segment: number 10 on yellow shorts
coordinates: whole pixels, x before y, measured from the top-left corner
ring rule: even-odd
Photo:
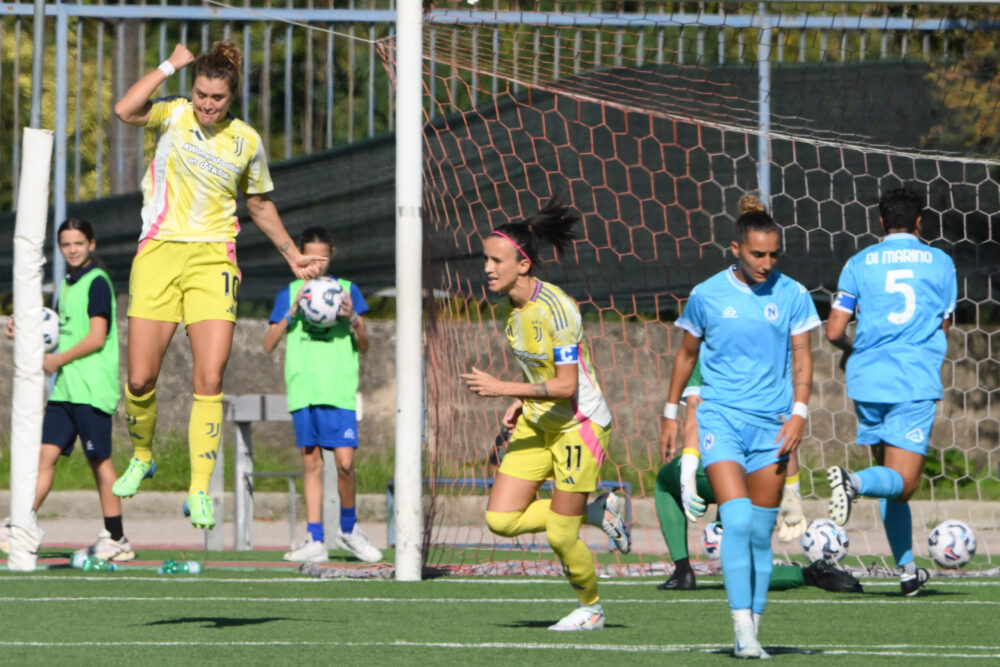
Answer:
[[[129,316],[158,321],[193,323],[206,320],[223,320],[235,322],[237,297],[240,280],[233,244],[222,242],[185,242],[150,240],[143,245],[133,261],[129,284]]]

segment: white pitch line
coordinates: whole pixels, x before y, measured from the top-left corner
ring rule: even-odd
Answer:
[[[631,645],[487,642],[482,643],[442,642],[420,642],[399,640],[390,642],[283,641],[190,642],[170,641],[102,642],[98,641],[76,642],[0,641],[0,648],[75,648],[164,647],[302,647],[419,648],[547,651],[556,650],[561,651],[574,650],[583,652],[630,653],[658,653],[727,652],[731,644],[697,644]],[[873,650],[864,646],[853,647],[840,645],[802,645],[798,646],[782,646],[780,652],[793,654],[879,656],[975,659],[982,658],[997,659],[1000,653],[972,653],[930,652],[936,648],[945,651],[952,651],[957,647],[951,646],[936,647],[917,645],[902,645]],[[987,647],[984,651],[998,651],[1000,647]],[[972,647],[962,647],[967,651],[977,649]]]
[[[394,604],[403,603],[422,604],[456,603],[479,604],[560,604],[568,601],[560,598],[431,598],[359,597],[291,598],[214,596],[210,597],[148,596],[80,596],[38,597],[30,598],[10,596],[1,596],[0,602],[17,603],[84,602],[194,602],[201,601],[255,603],[303,603],[326,604],[351,603],[385,603]],[[913,600],[829,599],[785,600],[769,600],[770,605],[914,605]],[[691,599],[672,598],[668,599],[609,599],[608,603],[644,605],[677,604],[719,604],[719,598]],[[978,601],[926,600],[926,604],[956,606],[1000,606],[1000,601]]]
[[[331,585],[354,583],[373,585],[398,583],[393,580],[372,578],[354,579],[321,579],[313,577],[303,577],[296,574],[287,577],[269,578],[228,577],[220,578],[205,576],[183,576],[149,577],[112,574],[58,576],[54,575],[12,575],[0,574],[0,581],[30,581],[34,583],[60,583],[68,581],[99,581],[109,584],[117,582],[145,582],[166,584],[180,582],[223,583],[263,583],[317,585],[322,584]],[[542,579],[448,578],[427,579],[424,583],[495,585],[517,586],[535,584],[566,586],[566,580],[561,577]],[[930,587],[1000,587],[1000,580],[966,581],[932,578]],[[643,580],[599,580],[599,587],[645,587],[655,585],[663,577],[648,577]],[[898,587],[898,580],[883,580],[861,579],[863,586],[882,587]],[[711,575],[701,575],[697,580],[717,584],[722,582],[722,577]]]
[[[520,580],[491,578],[487,579],[465,578],[441,578],[433,581],[443,583],[452,583],[506,585],[547,584],[565,586],[566,582],[563,577],[544,579],[528,579]],[[1000,586],[1000,580],[984,580],[962,581],[955,579],[941,579],[932,577],[929,586],[968,587]],[[619,586],[624,587],[635,586],[642,587],[654,585],[664,577],[662,576],[649,576],[641,580],[611,580],[599,579],[598,587],[611,586]],[[862,578],[858,580],[865,586],[886,587],[899,587],[898,579],[884,580]],[[715,575],[698,575],[696,580],[712,583],[722,583],[722,577]]]

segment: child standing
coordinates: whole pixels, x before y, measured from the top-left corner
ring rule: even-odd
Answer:
[[[60,334],[57,352],[45,354],[43,365],[46,373],[57,374],[44,416],[36,493],[33,509],[36,513],[50,491],[59,455],[70,456],[78,436],[97,484],[105,525],[95,543],[86,549],[87,554],[104,559],[122,561],[134,559],[135,555],[123,531],[120,499],[113,495],[111,488],[117,476],[111,460],[111,444],[112,418],[120,398],[119,351],[114,293],[108,274],[94,263],[92,255],[96,247],[96,239],[91,224],[83,218],[68,218],[58,229],[57,242],[69,270],[60,287],[58,303]],[[13,317],[7,323],[7,336],[14,337]],[[7,552],[9,543],[7,539],[0,539],[0,548]]]
[[[308,535],[302,545],[285,554],[285,560],[301,562],[322,562],[328,560],[322,517],[323,483],[323,462],[321,449],[332,450],[336,461],[341,512],[337,541],[364,562],[378,562],[383,556],[362,531],[356,520],[354,455],[358,444],[357,437],[356,397],[359,377],[359,355],[368,351],[369,343],[362,315],[369,310],[360,291],[352,282],[339,278],[344,294],[338,318],[332,327],[321,329],[311,326],[298,312],[297,297],[305,283],[302,279],[294,281],[277,294],[263,346],[269,354],[287,332],[285,375],[289,409],[293,418],[297,443],[302,452],[304,473],[303,479]],[[311,254],[328,258],[333,256],[334,248],[328,231],[321,227],[310,227],[302,232],[299,247]],[[329,259],[321,266],[321,275],[327,274]]]

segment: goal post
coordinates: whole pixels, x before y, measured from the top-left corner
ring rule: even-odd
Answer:
[[[396,304],[397,312],[396,359],[396,419],[395,472],[396,579],[403,581],[421,580],[424,545],[422,498],[422,459],[424,407],[422,262],[423,226],[421,205],[422,199],[422,34],[422,0],[400,0],[397,21],[397,45],[399,57],[396,63],[397,85],[396,206]]]
[[[617,562],[624,569],[662,567],[664,548],[652,506],[660,459],[656,432],[680,335],[672,324],[694,285],[727,266],[738,199],[747,191],[763,194],[782,230],[783,256],[778,268],[807,287],[824,317],[846,258],[881,239],[877,201],[883,189],[907,184],[927,197],[921,236],[954,257],[959,277],[959,306],[942,375],[945,387],[914,512],[914,551],[925,558],[927,533],[943,518],[962,519],[983,533],[977,563],[997,564],[1000,487],[996,464],[998,360],[996,350],[1000,312],[993,278],[1000,269],[1000,154],[979,154],[952,140],[961,133],[946,126],[956,105],[972,109],[972,94],[964,98],[953,70],[989,28],[975,22],[867,15],[869,6],[727,2],[708,13],[587,14],[574,4],[561,13],[447,9],[430,12],[423,35],[423,210],[426,223],[426,288],[439,293],[425,329],[427,420],[424,466],[428,566],[481,568],[486,563],[522,559],[540,567],[551,559],[542,536],[507,540],[488,533],[482,515],[495,467],[491,450],[506,402],[470,396],[458,376],[473,366],[508,380],[521,375],[504,337],[505,305],[484,287],[480,239],[499,224],[523,218],[556,193],[581,215],[578,238],[560,261],[544,249],[537,275],[562,287],[581,304],[586,337],[614,417],[609,454],[601,470],[601,483],[628,491],[632,502],[637,555]],[[828,465],[868,466],[867,450],[855,446],[856,416],[846,393],[837,353],[817,330],[813,335],[814,385],[808,429],[801,452],[803,493],[810,519],[822,516]],[[878,554],[890,565],[876,503],[863,502],[855,514],[851,554]],[[392,69],[405,57],[390,45],[382,51]],[[801,556],[801,547],[776,543],[780,556]]]
[[[33,507],[35,500],[45,395],[45,378],[43,370],[44,349],[42,335],[42,272],[45,261],[44,246],[48,210],[53,134],[47,130],[26,128],[23,133],[23,160],[17,198],[17,211],[13,244],[13,273],[15,338],[14,342],[10,453],[11,525],[10,552],[7,568],[16,571],[33,571],[36,567],[39,530]]]

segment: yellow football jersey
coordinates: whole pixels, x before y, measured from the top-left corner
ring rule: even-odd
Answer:
[[[601,392],[587,346],[583,338],[581,314],[575,302],[557,286],[538,280],[529,303],[522,307],[513,309],[507,319],[505,331],[511,349],[521,367],[526,382],[534,384],[555,378],[557,365],[576,364],[579,372],[577,393],[572,399],[546,400],[524,399],[523,418],[547,432],[561,432],[574,428],[583,421],[589,420],[605,428],[610,425],[612,416]]]
[[[260,137],[249,125],[231,116],[207,129],[197,121],[190,100],[181,96],[153,101],[146,129],[154,135],[153,155],[142,182],[143,203],[141,240],[150,239],[187,242],[233,242],[239,230],[238,220],[235,214],[238,189],[249,194],[263,194],[274,189]]]

